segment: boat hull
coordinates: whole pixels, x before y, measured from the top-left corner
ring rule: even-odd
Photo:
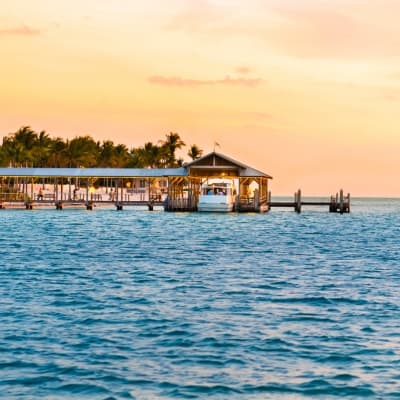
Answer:
[[[197,210],[200,212],[232,212],[234,209],[234,204],[232,203],[217,203],[207,202],[205,203],[199,202],[197,206]]]
[[[197,206],[197,210],[200,212],[230,212],[234,211],[234,207],[236,198],[236,194],[232,182],[230,181],[224,182],[218,181],[216,182],[208,182],[202,186],[201,192]]]

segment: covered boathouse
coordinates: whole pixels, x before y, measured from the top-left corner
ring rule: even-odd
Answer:
[[[235,211],[242,212],[264,212],[269,210],[268,195],[268,182],[272,177],[220,153],[214,151],[179,168],[152,169],[148,168],[9,168],[0,168],[0,209],[21,204],[30,209],[40,205],[52,205],[59,209],[80,205],[90,209],[97,205],[112,204],[120,211],[125,206],[147,205],[150,211],[154,205],[163,206],[165,211],[196,211],[202,185],[210,179],[232,179],[237,187]]]

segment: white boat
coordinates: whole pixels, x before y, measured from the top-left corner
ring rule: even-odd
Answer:
[[[220,181],[212,182],[213,183],[208,182],[202,186],[198,204],[197,208],[199,212],[230,212],[234,210],[236,197],[236,191],[233,182]]]

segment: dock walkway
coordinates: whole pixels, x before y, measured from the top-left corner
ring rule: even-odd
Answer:
[[[271,194],[269,194],[269,199],[268,204],[269,208],[280,207],[293,208],[296,213],[301,213],[303,206],[327,206],[330,212],[343,214],[344,213],[349,213],[351,200],[350,199],[350,194],[344,195],[343,190],[342,190],[334,196],[331,196],[329,200],[323,201],[303,201],[301,191],[300,188],[294,195],[294,201],[271,201]]]
[[[188,199],[181,199],[180,201],[168,202],[167,199],[161,200],[157,197],[149,200],[103,200],[101,196],[94,196],[93,198],[85,199],[86,198],[58,200],[54,197],[33,200],[20,198],[4,199],[0,199],[0,209],[11,208],[25,208],[29,210],[40,208],[54,208],[58,210],[77,208],[85,208],[88,210],[92,210],[97,207],[114,207],[118,210],[122,210],[127,207],[147,207],[149,211],[153,211],[155,207],[163,207],[165,211],[198,211],[193,202]],[[350,194],[344,195],[343,190],[326,200],[303,200],[300,189],[294,195],[294,201],[273,201],[269,192],[268,199],[263,200],[262,205],[265,211],[275,208],[292,208],[297,213],[301,213],[304,207],[311,206],[318,206],[327,207],[330,213],[350,213],[351,203]],[[254,212],[254,199],[247,203],[240,202],[240,207],[235,211],[244,212]]]

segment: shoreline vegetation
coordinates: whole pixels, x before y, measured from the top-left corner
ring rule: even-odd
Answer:
[[[70,140],[59,137],[52,138],[46,131],[36,132],[28,126],[24,126],[15,132],[3,137],[2,145],[0,145],[0,167],[67,168],[167,168],[181,167],[184,160],[176,157],[176,151],[182,149],[187,146],[178,133],[172,132],[166,134],[164,140],[160,140],[155,144],[147,141],[143,146],[129,149],[125,144],[115,144],[112,140],[96,141],[89,135],[76,137]],[[188,147],[187,156],[193,160],[200,158],[204,151],[195,144]]]

